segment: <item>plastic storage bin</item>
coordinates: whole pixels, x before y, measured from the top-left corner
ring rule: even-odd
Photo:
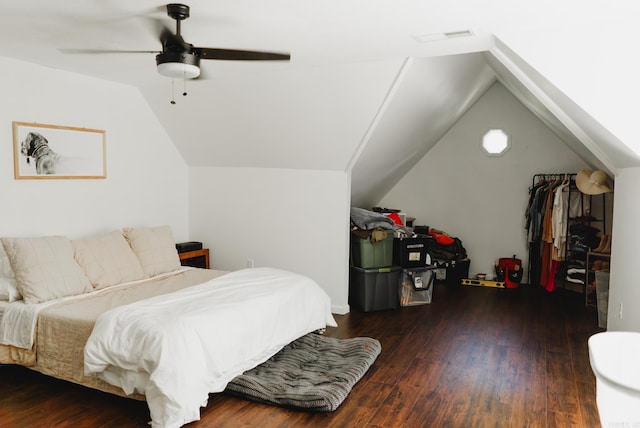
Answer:
[[[411,306],[432,303],[433,286],[436,275],[437,266],[427,266],[427,267],[408,269],[402,270],[402,277],[399,286],[399,300],[401,306]]]
[[[387,239],[373,243],[367,238],[362,238],[351,234],[350,252],[351,265],[357,267],[364,269],[386,267],[392,266],[393,262],[393,231],[387,231]]]
[[[398,284],[400,276],[401,267],[394,266],[383,268],[379,268],[365,269],[351,266],[350,270],[349,293],[349,304],[360,311],[366,312],[390,309],[396,309],[399,307]]]
[[[393,264],[401,267],[405,269],[410,268],[424,267],[430,263],[428,252],[429,241],[433,238],[421,237],[416,237],[414,238],[395,238],[393,244]]]

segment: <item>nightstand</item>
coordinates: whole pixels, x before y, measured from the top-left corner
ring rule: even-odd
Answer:
[[[207,247],[202,249],[196,250],[180,253],[178,252],[181,265],[202,268],[209,269],[210,265],[210,261],[209,250]]]

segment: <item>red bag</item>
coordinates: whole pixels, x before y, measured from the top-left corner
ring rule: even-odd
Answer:
[[[523,275],[522,261],[519,258],[518,260],[514,254],[512,258],[500,258],[498,263],[496,266],[496,272],[504,273],[504,281],[507,288],[517,288],[522,279]]]

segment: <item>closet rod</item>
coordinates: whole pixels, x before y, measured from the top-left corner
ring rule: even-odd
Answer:
[[[550,178],[554,178],[567,177],[571,180],[575,181],[576,173],[568,173],[564,172],[566,173],[546,173],[534,174],[532,180],[532,186],[535,186],[536,182],[536,179],[543,178],[547,179]]]

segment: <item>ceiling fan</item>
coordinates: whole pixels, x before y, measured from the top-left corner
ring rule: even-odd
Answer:
[[[166,6],[168,16],[176,21],[176,29],[175,34],[165,27],[163,27],[159,37],[162,47],[162,51],[129,51],[107,50],[65,50],[69,52],[96,53],[157,53],[156,57],[157,69],[160,74],[169,77],[175,78],[194,79],[200,76],[200,63],[201,59],[212,60],[273,61],[290,61],[290,53],[285,53],[215,48],[197,47],[185,41],[181,34],[181,21],[190,16],[190,8],[185,4],[171,3]]]

